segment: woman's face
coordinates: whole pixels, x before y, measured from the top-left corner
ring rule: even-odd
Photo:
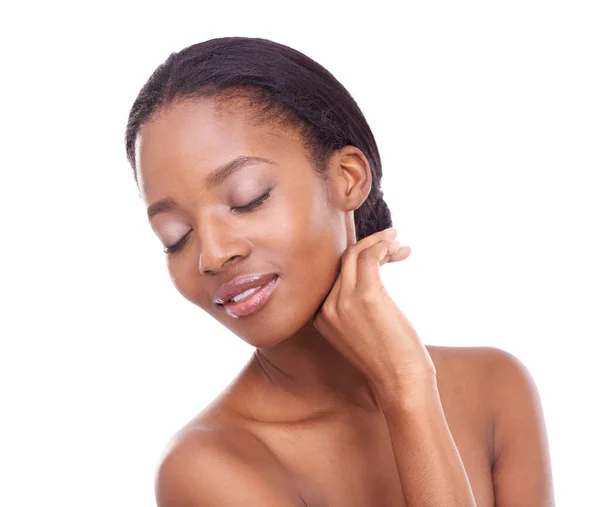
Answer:
[[[171,246],[183,241],[175,252],[166,254],[170,276],[180,293],[187,299],[207,312],[248,343],[256,347],[270,347],[293,335],[309,322],[331,289],[339,269],[341,255],[348,243],[343,211],[329,206],[325,189],[308,159],[300,139],[293,130],[266,125],[258,126],[247,122],[241,102],[216,103],[210,99],[176,102],[156,115],[140,130],[137,147],[137,170],[141,194],[147,207],[167,199],[171,202],[150,218],[152,228],[164,246]],[[280,278],[274,292],[259,310],[245,317],[235,318],[213,300],[219,286],[241,275],[259,273],[277,273]],[[259,157],[273,162],[251,162],[219,181],[209,184],[206,178],[212,171],[238,157]],[[247,211],[236,209],[259,199],[263,201]]]

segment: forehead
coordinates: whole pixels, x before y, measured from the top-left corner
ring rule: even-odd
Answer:
[[[261,125],[249,121],[247,112],[239,101],[224,103],[209,99],[197,99],[176,102],[158,111],[141,129],[136,142],[136,167],[141,195],[147,203],[167,195],[174,186],[189,185],[197,186],[211,170],[241,155],[267,158],[283,164],[291,159],[306,158],[305,149],[296,130],[266,123]]]

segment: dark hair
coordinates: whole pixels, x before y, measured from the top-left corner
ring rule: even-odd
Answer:
[[[360,149],[368,160],[372,175],[371,192],[361,206],[354,212],[357,240],[392,226],[391,214],[384,200],[381,185],[382,172],[379,152],[373,135],[362,112],[350,94],[336,78],[322,66],[300,52],[282,44],[262,38],[224,37],[197,43],[171,55],[154,71],[137,96],[129,114],[125,138],[127,156],[137,182],[135,151],[136,138],[141,128],[159,108],[166,107],[177,100],[211,97],[225,101],[237,96],[245,98],[256,122],[275,121],[298,128],[312,163],[322,178],[326,179],[326,161],[334,151],[350,144]]]

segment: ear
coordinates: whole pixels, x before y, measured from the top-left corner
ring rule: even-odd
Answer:
[[[361,150],[356,147],[351,145],[347,145],[335,152],[331,157],[329,163],[330,187],[331,197],[336,208],[346,211],[350,211],[358,209],[366,199],[370,192],[372,183],[372,178],[370,165],[367,159]]]

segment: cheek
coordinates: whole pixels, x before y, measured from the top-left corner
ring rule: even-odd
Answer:
[[[278,249],[284,263],[283,272],[288,274],[290,279],[295,285],[293,293],[299,294],[313,305],[318,306],[334,284],[339,269],[344,240],[344,232],[335,216],[328,207],[323,195],[311,188],[307,193],[294,196],[294,203],[281,216],[279,235],[286,240],[280,243]]]
[[[287,199],[281,199],[270,215],[268,227],[272,245],[272,252],[284,263],[283,270],[303,266],[307,267],[319,263],[319,257],[329,250],[327,243],[331,241],[331,229],[327,226],[329,217],[319,200],[314,198],[314,191],[302,189],[296,193],[289,195]]]
[[[191,262],[190,262],[189,258],[168,262],[168,271],[172,282],[180,294],[189,301],[197,305],[204,302],[200,300],[199,285],[197,281],[198,275],[198,267]]]

